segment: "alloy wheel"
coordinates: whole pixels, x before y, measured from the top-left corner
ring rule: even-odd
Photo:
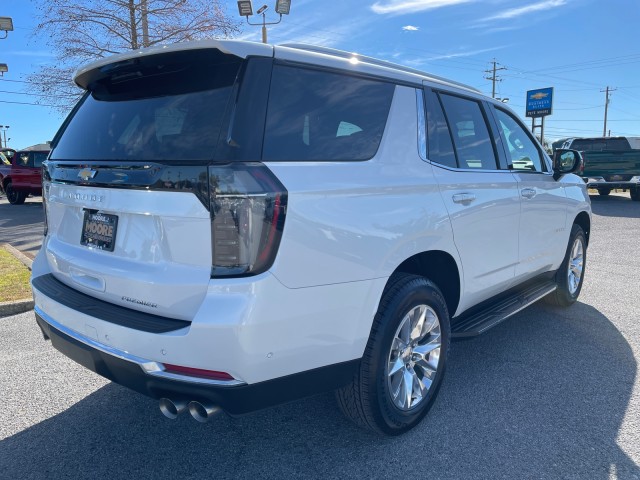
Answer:
[[[393,338],[387,362],[387,383],[392,402],[399,409],[405,411],[411,410],[419,406],[426,397],[435,378],[439,362],[442,339],[439,318],[433,309],[427,305],[422,304],[414,307],[404,316]]]

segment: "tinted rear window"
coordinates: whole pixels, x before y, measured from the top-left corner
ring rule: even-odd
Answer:
[[[572,141],[570,149],[573,149],[583,151],[600,151],[609,150],[626,151],[631,149],[628,140],[625,138],[604,138],[600,139],[576,139]]]
[[[380,143],[389,111],[395,86],[389,83],[337,73],[280,65],[274,65],[268,107],[262,160],[271,161],[367,160],[374,156]]]
[[[150,56],[106,67],[89,83],[89,91],[59,138],[52,154],[51,159],[132,161],[163,160],[209,160],[213,158],[224,116],[241,60],[214,50],[193,50],[195,51]]]

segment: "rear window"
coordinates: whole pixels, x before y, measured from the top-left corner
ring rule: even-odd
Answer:
[[[630,144],[626,138],[602,138],[600,139],[576,139],[571,142],[571,149],[582,151],[603,151],[607,150],[624,151],[631,150]]]
[[[89,91],[59,137],[51,158],[55,160],[126,160],[130,161],[167,160],[212,160],[234,82],[241,64],[241,59],[213,50],[195,50],[193,51],[149,56],[104,67],[89,83]]]
[[[386,122],[395,88],[393,84],[338,73],[280,65],[274,65],[269,99],[262,158],[266,161],[366,160],[374,157],[380,143]]]

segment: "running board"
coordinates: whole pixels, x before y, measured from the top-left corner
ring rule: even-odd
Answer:
[[[452,326],[451,338],[466,338],[480,335],[530,305],[556,290],[556,283],[552,281],[541,282],[516,291],[511,295],[483,309],[468,316],[464,315]]]

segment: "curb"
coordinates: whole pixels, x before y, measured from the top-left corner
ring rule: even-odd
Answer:
[[[29,298],[20,300],[0,303],[0,318],[26,312],[32,310],[34,307],[34,302],[33,298]],[[14,247],[7,243],[0,244],[0,248],[4,249],[10,253],[30,270],[32,269],[32,260]]]

